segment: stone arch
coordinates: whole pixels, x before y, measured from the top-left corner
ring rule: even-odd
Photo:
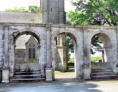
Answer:
[[[78,47],[78,39],[76,38],[78,38],[76,34],[77,33],[72,33],[72,31],[64,31],[60,32],[56,31],[58,32],[53,32],[51,39],[52,40],[54,40],[58,35],[65,34],[71,37],[72,39],[73,40],[74,40],[77,47]],[[53,42],[52,41],[52,43],[53,43]]]
[[[10,67],[10,77],[13,77],[14,73],[15,61],[15,57],[14,59],[15,53],[14,54],[15,47],[15,43],[18,38],[22,35],[26,34],[27,35],[31,35],[35,37],[39,44],[40,44],[40,39],[41,39],[39,35],[39,33],[37,36],[36,32],[34,32],[30,30],[28,31],[24,30],[20,31],[22,30],[18,31],[16,30],[12,33],[11,33],[9,41],[10,42],[9,49],[10,47],[9,52],[10,56],[9,54],[9,59],[10,63],[9,61]]]
[[[90,40],[90,44],[92,43],[91,42],[93,38],[93,37],[97,35],[97,36],[101,37],[101,38],[103,42],[106,55],[105,54],[107,65],[108,67],[113,69],[114,63],[116,61],[115,58],[113,60],[112,55],[116,55],[116,52],[114,51],[115,45],[113,42],[112,38],[114,37],[109,36],[111,35],[106,33],[100,32],[95,32],[95,33],[91,35]],[[101,66],[101,68],[102,68],[102,67]],[[90,45],[89,45],[89,46],[90,46]]]
[[[17,33],[14,37],[14,44],[15,42],[19,36],[26,34],[27,35],[31,35],[35,37],[40,44],[40,36],[38,36],[35,32],[29,31],[25,31],[21,32],[17,32]],[[13,34],[14,36],[14,33]]]
[[[110,38],[107,34],[103,33],[97,33],[92,36],[91,40],[92,42],[93,37],[97,35],[99,37],[101,37],[104,45],[105,51],[106,49],[106,54],[110,54],[105,56],[111,57],[110,56],[110,55],[112,48],[112,43]],[[108,59],[110,59],[109,57]]]
[[[77,41],[77,38],[76,35],[71,32],[66,32],[65,30],[64,32],[56,32],[51,39],[52,41],[51,44],[52,45],[51,48],[52,48],[52,68],[53,68],[53,72],[55,68],[55,55],[54,55],[55,50],[54,50],[55,42],[54,41],[55,41],[55,39],[59,35],[65,34],[65,35],[69,36],[73,40],[73,45],[74,45],[74,52],[75,52],[75,73],[76,73],[76,77],[78,77],[78,68],[77,67],[78,67],[77,65],[79,64],[76,64],[77,61],[78,59],[77,53],[78,53],[78,41]],[[54,77],[54,74],[53,77]],[[76,68],[77,68],[77,69]]]
[[[111,43],[112,44],[111,40],[112,40],[110,35],[106,34],[108,33],[98,32],[93,33],[90,37],[90,42],[91,40],[95,35],[99,35],[100,36],[105,40],[109,40]]]
[[[77,46],[77,41],[76,37],[73,33],[67,32],[59,32],[61,33],[57,33],[54,37],[54,39],[59,35],[63,34],[68,36],[72,38],[72,40],[74,40]]]

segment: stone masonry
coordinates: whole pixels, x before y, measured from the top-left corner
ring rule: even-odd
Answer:
[[[0,49],[1,53],[0,54],[0,67],[1,69],[8,68],[10,69],[10,78],[13,77],[14,73],[14,42],[16,37],[21,34],[21,35],[27,33],[32,35],[35,36],[40,39],[40,57],[39,57],[41,69],[42,72],[41,73],[42,76],[45,76],[45,70],[47,69],[51,69],[53,72],[55,68],[55,45],[55,37],[56,37],[60,34],[70,34],[73,38],[75,42],[74,46],[75,46],[75,58],[76,67],[75,65],[76,74],[76,78],[79,79],[90,79],[91,70],[90,53],[90,46],[92,37],[97,34],[101,34],[103,37],[107,45],[106,45],[107,50],[106,54],[112,69],[115,73],[118,73],[118,66],[117,68],[118,63],[117,59],[118,54],[117,49],[118,48],[117,41],[117,27],[99,26],[73,26],[61,24],[60,25],[56,25],[52,24],[52,25],[47,24],[43,24],[27,23],[26,24],[20,23],[0,23],[0,42],[1,40]],[[53,73],[52,73],[53,79],[54,77]]]
[[[14,59],[15,53],[15,42],[18,37],[24,34],[28,34],[33,36],[37,39],[39,40],[40,44],[39,66],[41,70],[41,77],[42,77],[47,80],[52,80],[54,79],[55,61],[56,63],[55,54],[55,38],[59,36],[61,34],[66,34],[70,36],[73,40],[74,41],[75,57],[75,67],[76,79],[80,80],[87,79],[91,79],[91,67],[90,56],[91,40],[93,36],[98,35],[102,38],[104,43],[106,56],[111,69],[112,69],[114,73],[118,73],[118,27],[112,26],[114,27],[104,26],[73,26],[64,24],[65,22],[64,1],[65,0],[41,0],[41,10],[42,14],[38,14],[26,13],[22,13],[20,17],[19,15],[21,14],[15,13],[10,13],[0,12],[0,69],[2,72],[4,79],[3,81],[9,82],[9,80],[8,79],[13,77],[15,73],[15,57]],[[42,21],[40,23],[44,23],[43,24],[39,24],[39,18],[40,17],[42,17]]]

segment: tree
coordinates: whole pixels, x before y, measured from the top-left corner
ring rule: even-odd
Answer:
[[[20,8],[8,9],[4,10],[7,12],[25,12],[38,13],[40,12],[40,7],[36,6],[29,6],[28,9]]]
[[[116,0],[90,0],[87,2],[84,1],[86,0],[79,0],[79,1],[72,3],[76,6],[76,10],[75,11],[71,11],[66,15],[68,16],[67,20],[68,18],[67,22],[68,24],[77,25],[75,24],[84,25],[103,25],[116,26],[118,21],[118,1]],[[99,36],[95,35],[97,36],[94,36],[91,42],[93,46],[97,46],[96,47],[103,50],[104,48],[101,46],[102,40]],[[91,51],[92,53],[92,48]]]
[[[70,36],[66,36],[66,49],[67,61],[69,61],[70,57],[70,53],[73,53],[74,52],[74,48],[73,41]]]
[[[80,12],[78,12],[70,11],[67,15],[68,18],[67,23],[68,24],[76,25],[77,24],[82,25],[86,25],[91,24],[88,19],[88,18],[84,13]]]
[[[78,1],[73,3],[76,7],[76,12],[72,11],[68,13],[68,17],[69,17],[68,23],[72,24],[76,25],[74,24],[85,25],[104,25],[106,24],[112,26],[117,24],[118,18],[118,1],[116,0],[90,0],[87,2],[84,1],[86,0],[80,0]]]

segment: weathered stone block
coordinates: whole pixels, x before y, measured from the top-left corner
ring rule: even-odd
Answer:
[[[85,68],[84,71],[84,79],[87,80],[92,78],[90,76],[91,72],[90,68]]]
[[[0,12],[0,22],[4,22],[9,23],[7,22],[13,23],[17,22],[18,23],[40,23],[41,22],[40,15],[39,13],[23,13],[9,12]]]
[[[52,69],[51,68],[47,68],[49,69],[46,69],[46,81],[52,81],[53,79]]]
[[[2,83],[9,83],[9,69],[3,69],[2,72]]]

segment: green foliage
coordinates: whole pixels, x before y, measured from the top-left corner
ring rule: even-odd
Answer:
[[[92,25],[90,24],[95,25],[102,25],[107,24],[111,26],[112,25],[116,25],[118,20],[118,1],[116,0],[90,0],[87,2],[84,1],[86,0],[80,0],[78,1],[73,3],[76,7],[76,12],[74,12],[70,11],[68,14],[69,19],[67,23],[73,24],[76,25],[74,24],[85,25],[90,25],[88,24]]]
[[[99,49],[103,49],[104,48],[100,45],[102,42],[102,38],[97,35],[95,35],[92,39],[91,41],[92,45],[98,47]]]
[[[116,0],[90,0],[87,2],[84,1],[86,0],[77,0],[79,1],[72,3],[76,6],[76,10],[74,11],[70,11],[67,15],[67,22],[68,24],[77,25],[75,24],[84,25],[107,25],[105,24],[112,26],[113,26],[117,25],[118,19],[118,1]],[[102,39],[98,36],[94,36],[92,40],[92,44],[93,46],[97,46],[98,48],[102,49],[102,46],[101,48],[100,43],[102,43]]]
[[[29,6],[29,7],[28,11],[34,13],[39,13],[40,11],[40,7],[36,6]]]
[[[86,15],[84,13],[80,12],[75,12],[71,11],[66,15],[68,16],[70,20],[68,20],[68,24],[76,25],[77,24],[84,25],[88,25],[89,23],[89,22]]]
[[[23,8],[15,8],[13,9],[7,9],[4,11],[9,12],[27,12],[29,11]]]
[[[74,52],[73,43],[71,37],[67,36],[66,39],[66,44],[68,47],[69,52]]]
[[[4,10],[7,12],[25,12],[38,13],[40,12],[40,7],[36,6],[29,6],[28,9],[20,8],[8,9]]]
[[[66,36],[66,50],[67,60],[68,62],[70,58],[70,54],[72,52],[74,52],[74,48],[73,43],[71,37],[67,36]],[[69,53],[69,52],[70,52],[70,53]]]
[[[90,61],[91,59],[91,62],[95,62],[103,59],[101,58],[103,57],[91,57]]]
[[[74,63],[74,58],[70,58],[72,59],[69,59],[68,63]]]

